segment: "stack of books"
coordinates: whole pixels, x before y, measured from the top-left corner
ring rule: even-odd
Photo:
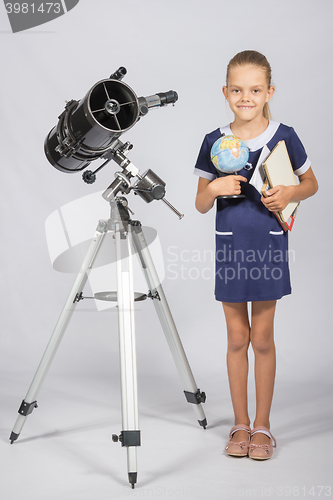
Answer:
[[[265,177],[263,185],[261,190],[263,195],[268,198],[267,191],[272,188],[279,185],[289,186],[290,185],[297,185],[296,179],[290,160],[286,146],[285,141],[283,140],[278,142],[262,164],[263,169],[265,173]],[[274,213],[282,227],[286,231],[292,229],[297,211],[299,206],[299,202],[292,201],[282,210]]]

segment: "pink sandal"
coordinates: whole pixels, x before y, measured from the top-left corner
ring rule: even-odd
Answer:
[[[229,441],[225,449],[227,454],[233,456],[243,457],[248,455],[248,451],[250,443],[250,438],[251,430],[249,426],[240,424],[235,426],[231,429],[229,435]],[[239,442],[232,441],[233,434],[240,430],[244,430],[248,432],[248,440]]]
[[[270,444],[260,444],[260,445],[250,442],[248,454],[250,458],[258,460],[265,460],[271,458],[273,451],[273,447],[276,447],[276,441],[269,429],[263,426],[256,426],[251,432],[251,439],[254,434],[258,433],[262,433],[270,438]]]

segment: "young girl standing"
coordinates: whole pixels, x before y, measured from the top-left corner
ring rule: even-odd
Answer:
[[[231,429],[226,454],[237,456],[248,456],[254,459],[266,459],[271,457],[276,443],[271,431],[269,418],[274,386],[276,361],[273,324],[277,299],[291,293],[288,259],[288,232],[284,232],[273,212],[283,210],[290,201],[301,201],[316,193],[318,186],[304,148],[293,128],[271,120],[268,103],[276,90],[271,83],[271,69],[266,57],[255,51],[239,52],[229,63],[223,93],[234,115],[232,123],[205,136],[195,167],[195,172],[199,177],[196,205],[197,210],[203,214],[209,211],[217,200],[216,227],[216,265],[215,296],[222,304],[226,320],[228,341],[227,356],[227,367],[231,396],[235,417],[235,426]],[[252,175],[275,145],[281,140],[285,141],[294,172],[299,178],[299,184],[294,186],[277,186],[269,190],[267,198],[263,198],[250,182]],[[219,177],[210,157],[210,151],[213,144],[222,134],[239,136],[250,149],[248,165],[235,175]],[[256,414],[251,430],[247,401],[248,351],[250,342],[254,352],[255,364]],[[243,198],[217,198],[221,196],[243,194]],[[252,302],[250,319],[247,302]]]

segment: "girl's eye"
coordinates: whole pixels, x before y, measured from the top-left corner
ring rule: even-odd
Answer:
[[[255,89],[254,88],[253,93],[259,93],[259,89]]]
[[[237,89],[233,89],[232,91],[233,93],[237,93],[240,91]]]

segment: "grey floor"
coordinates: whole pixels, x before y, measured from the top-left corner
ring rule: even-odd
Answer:
[[[50,500],[103,500],[122,497],[201,499],[260,498],[325,498],[331,496],[332,476],[332,408],[331,387],[322,383],[292,383],[277,380],[271,423],[278,445],[271,460],[263,462],[227,457],[223,451],[229,430],[233,423],[227,383],[220,375],[211,374],[203,378],[207,399],[204,407],[208,422],[206,431],[198,425],[192,408],[184,399],[177,375],[170,371],[167,377],[155,371],[154,375],[139,375],[140,426],[143,444],[138,450],[138,482],[134,491],[130,488],[127,478],[126,449],[111,441],[111,434],[121,432],[120,392],[118,376],[69,373],[65,375],[55,371],[49,373],[38,399],[39,407],[28,417],[18,441],[10,446],[8,438],[16,418],[16,411],[30,383],[31,374],[19,373],[11,376],[3,375],[0,437],[1,459],[1,499]]]

